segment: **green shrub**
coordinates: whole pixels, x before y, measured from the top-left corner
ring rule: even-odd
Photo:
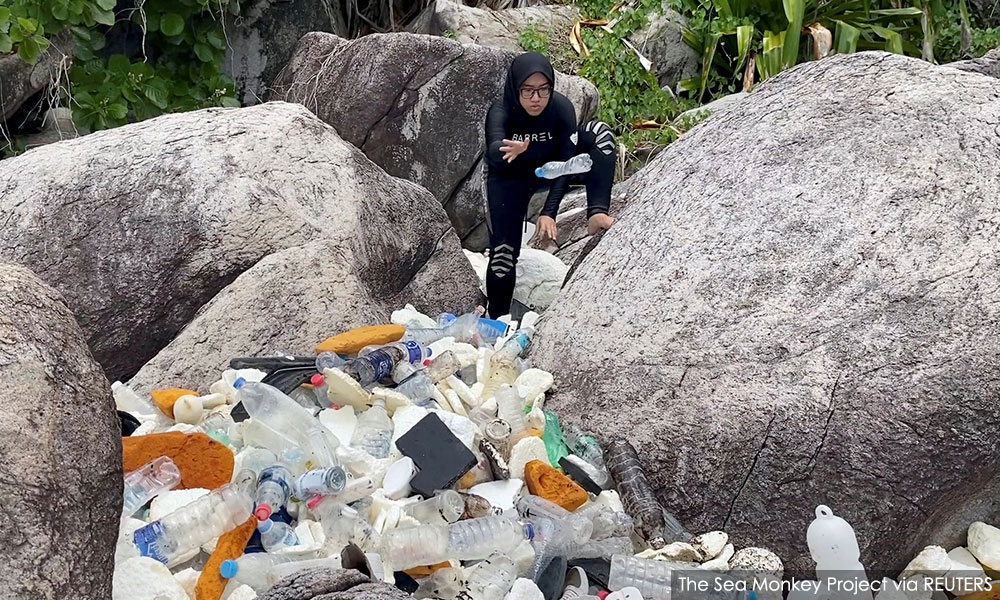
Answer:
[[[522,30],[519,36],[519,45],[526,51],[531,51],[545,54],[549,54],[549,40],[547,35],[543,32],[536,31],[533,24],[530,24]]]

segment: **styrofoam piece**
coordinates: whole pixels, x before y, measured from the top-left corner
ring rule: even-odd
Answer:
[[[469,489],[468,493],[480,496],[486,499],[494,507],[501,510],[506,510],[514,508],[516,500],[520,495],[524,484],[523,480],[514,478],[515,479],[501,480],[477,484]]]
[[[150,522],[157,520],[170,513],[188,504],[209,493],[209,490],[202,488],[189,488],[191,489],[174,490],[166,492],[154,498],[150,506],[149,517]]]
[[[349,445],[355,428],[357,423],[357,418],[353,406],[344,406],[339,409],[324,409],[319,414],[319,419],[320,423],[336,436],[342,445]]]
[[[127,560],[116,566],[113,576],[112,600],[133,600],[141,598],[155,598],[159,600],[189,600],[187,593],[165,565],[151,558],[145,557],[135,557]]]

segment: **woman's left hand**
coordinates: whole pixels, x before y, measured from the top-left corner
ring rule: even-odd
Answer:
[[[557,226],[555,221],[552,217],[546,216],[540,216],[537,220],[536,227],[536,231],[539,238],[543,240],[548,239],[555,241],[557,237]]]

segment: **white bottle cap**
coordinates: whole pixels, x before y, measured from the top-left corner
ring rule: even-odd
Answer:
[[[411,491],[410,482],[416,471],[415,465],[412,459],[408,457],[403,457],[391,465],[386,472],[382,484],[386,497],[395,500],[403,498],[409,495]]]

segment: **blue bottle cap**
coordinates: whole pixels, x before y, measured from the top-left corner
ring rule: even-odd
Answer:
[[[526,537],[529,541],[534,539],[535,535],[534,525],[529,522],[524,524],[524,530]]]
[[[538,177],[543,177],[543,171],[541,167],[539,167],[535,169],[535,175]]]
[[[238,390],[241,389],[246,382],[245,378],[241,377],[239,377],[233,382],[233,387]]]
[[[259,532],[264,533],[268,532],[273,526],[271,519],[267,519],[258,522],[257,528]]]
[[[231,578],[235,576],[238,571],[238,563],[234,560],[229,559],[222,562],[220,566],[220,575],[225,578]]]

